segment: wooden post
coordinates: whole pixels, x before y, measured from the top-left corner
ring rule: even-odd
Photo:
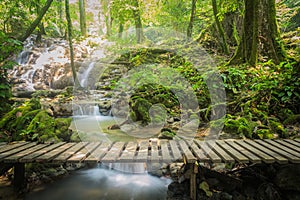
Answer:
[[[197,163],[194,163],[190,164],[191,169],[190,182],[190,197],[192,200],[196,200],[197,198],[197,177],[198,169],[198,165]]]
[[[14,166],[14,178],[13,182],[14,188],[18,190],[22,189],[25,185],[25,164],[23,163],[16,163]]]

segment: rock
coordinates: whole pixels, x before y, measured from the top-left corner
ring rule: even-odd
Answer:
[[[120,129],[120,126],[118,124],[114,124],[110,126],[109,125],[108,130],[115,130]]]
[[[275,176],[275,183],[280,189],[285,190],[291,190],[300,192],[300,166],[299,164],[297,165],[289,165],[281,166],[279,170],[277,172]]]

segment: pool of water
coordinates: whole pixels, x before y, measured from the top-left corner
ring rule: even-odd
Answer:
[[[100,166],[95,168],[80,170],[69,176],[51,184],[47,184],[46,188],[42,188],[38,191],[32,192],[26,195],[25,199],[30,200],[61,200],[59,199],[68,200],[164,200],[167,196],[167,188],[171,181],[171,179],[154,177],[146,173],[127,173],[117,170],[112,170],[107,167]]]

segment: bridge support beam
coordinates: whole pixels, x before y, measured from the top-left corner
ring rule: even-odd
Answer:
[[[15,189],[18,190],[22,189],[25,185],[25,164],[23,163],[18,163],[14,164],[14,177],[13,184]]]
[[[195,200],[197,199],[197,178],[198,168],[198,164],[196,163],[192,163],[188,165],[191,170],[190,179],[190,199]]]

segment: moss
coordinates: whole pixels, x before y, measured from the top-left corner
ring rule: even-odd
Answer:
[[[273,135],[269,129],[260,129],[258,130],[257,130],[255,134],[256,138],[263,139],[273,139],[274,137],[274,133]]]
[[[272,131],[273,131],[278,134],[281,138],[287,138],[288,136],[287,130],[284,128],[283,124],[282,124],[279,122],[273,120],[269,120],[269,125]]]
[[[135,117],[136,121],[142,121],[143,124],[148,124],[151,120],[149,114],[149,110],[152,105],[148,100],[141,98],[136,98],[132,103],[132,109],[135,114]],[[132,116],[134,116],[133,113]]]
[[[55,120],[44,110],[43,110],[39,112],[30,123],[26,130],[28,137],[34,140],[37,140],[41,142],[48,141],[52,141],[56,142],[60,140],[58,138],[55,134]]]
[[[61,140],[65,141],[69,141],[71,136],[71,131],[70,133],[69,127],[72,121],[72,118],[56,118],[55,121],[55,135]]]
[[[230,118],[225,120],[224,127],[224,129],[223,130],[228,133],[234,134],[238,134],[242,136],[244,136],[250,138],[252,137],[253,129],[253,122],[252,122],[244,117],[241,117],[234,119],[231,117]]]
[[[168,128],[163,128],[161,131],[161,132],[158,137],[160,139],[169,139],[169,140],[173,139],[176,135],[176,133],[170,129]]]

